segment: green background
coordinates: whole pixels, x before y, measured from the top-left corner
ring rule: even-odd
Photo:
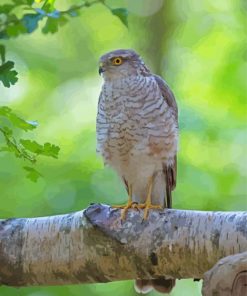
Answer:
[[[246,118],[247,114],[246,97],[247,54],[246,45],[246,3],[236,0],[229,1],[197,0],[185,1],[139,0],[115,1],[106,1],[112,8],[127,7],[129,12],[129,30],[102,5],[98,4],[82,10],[81,16],[73,18],[55,34],[43,35],[39,30],[30,35],[21,36],[15,39],[4,42],[8,50],[8,57],[14,61],[19,74],[19,80],[17,84],[8,89],[0,85],[0,105],[6,105],[27,120],[37,120],[40,127],[24,136],[42,143],[49,141],[61,147],[58,160],[40,156],[36,168],[44,176],[35,183],[28,180],[22,167],[26,164],[9,153],[0,153],[0,218],[45,216],[80,210],[92,202],[113,203],[124,203],[127,197],[124,187],[114,172],[109,168],[104,168],[102,160],[95,152],[96,141],[95,122],[98,97],[102,83],[102,78],[98,76],[98,58],[107,51],[119,48],[132,48],[139,52],[153,72],[160,74],[164,77],[174,92],[178,103],[179,113],[180,138],[178,160],[178,181],[173,200],[173,208],[205,210],[247,210],[246,160]],[[132,281],[102,284],[55,287],[16,288],[0,287],[0,295],[60,296],[71,295],[135,295]],[[201,283],[190,280],[180,280],[170,295],[175,296],[200,295]],[[80,1],[56,1],[57,9],[65,9],[73,3],[80,3]],[[0,144],[4,142],[0,134]],[[150,295],[159,295],[153,291]]]

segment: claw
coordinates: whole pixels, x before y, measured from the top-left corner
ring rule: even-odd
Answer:
[[[148,216],[148,213],[150,209],[155,209],[162,210],[162,206],[160,205],[154,205],[150,204],[148,205],[147,203],[144,209],[144,211],[143,220],[147,220]]]
[[[148,187],[148,192],[147,197],[145,203],[141,203],[139,204],[136,202],[132,201],[132,185],[128,186],[128,191],[129,197],[128,201],[126,205],[113,205],[112,207],[114,208],[121,209],[121,221],[125,221],[127,212],[129,209],[133,209],[137,210],[142,209],[144,210],[143,219],[143,220],[147,220],[150,208],[151,209],[161,210],[164,208],[160,205],[153,205],[151,201],[151,198],[153,186],[153,181],[154,177],[153,176],[149,178]]]
[[[111,207],[116,208],[122,209],[121,212],[121,219],[122,221],[126,219],[126,216],[128,209],[135,208],[136,208],[136,202],[133,202],[132,199],[132,186],[130,186],[132,185],[128,186],[128,191],[129,197],[128,201],[126,205],[114,205]]]
[[[132,209],[130,208],[136,209],[136,202],[130,201],[130,199],[126,205],[114,205],[111,207],[121,209],[121,220],[125,220],[126,218],[126,216],[128,209]]]

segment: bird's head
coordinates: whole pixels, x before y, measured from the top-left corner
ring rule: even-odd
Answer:
[[[149,73],[149,71],[146,67],[140,56],[133,50],[129,49],[119,49],[107,53],[102,56],[99,61],[99,74],[103,75],[104,79],[110,80],[121,79],[131,76],[137,75],[143,73]]]

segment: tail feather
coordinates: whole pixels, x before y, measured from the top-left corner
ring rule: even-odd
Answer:
[[[175,279],[169,279],[161,278],[159,279],[155,279],[145,280],[139,279],[135,281],[135,288],[136,292],[142,294],[146,294],[153,290],[153,289],[157,291],[158,292],[166,294],[166,293],[170,293],[175,285]]]
[[[175,285],[175,279],[168,279],[162,278],[160,279],[153,279],[152,281],[152,285],[155,290],[161,293],[167,294],[165,293],[170,293]]]
[[[172,191],[175,189],[176,185],[177,164],[177,160],[175,155],[173,164],[170,166],[163,164],[163,171],[165,176],[166,188],[166,203],[165,203],[167,208],[172,208]]]
[[[152,289],[153,291],[152,280],[147,280],[137,279],[139,280],[135,280],[135,285],[134,285],[136,292],[141,294],[145,294],[149,293]]]

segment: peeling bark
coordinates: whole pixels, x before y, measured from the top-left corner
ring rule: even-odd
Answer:
[[[205,273],[202,291],[202,296],[242,296],[247,295],[247,252],[229,256],[220,260],[212,269]]]
[[[220,258],[247,251],[247,212],[207,212],[178,210],[150,211],[148,221],[142,221],[143,214],[138,211],[130,210],[125,221],[121,224],[120,217],[120,211],[105,205],[95,204],[83,211],[64,215],[36,218],[0,220],[0,284],[12,286],[55,285],[104,282],[140,278],[158,278],[162,276],[177,278],[203,278],[203,274],[217,263]]]

